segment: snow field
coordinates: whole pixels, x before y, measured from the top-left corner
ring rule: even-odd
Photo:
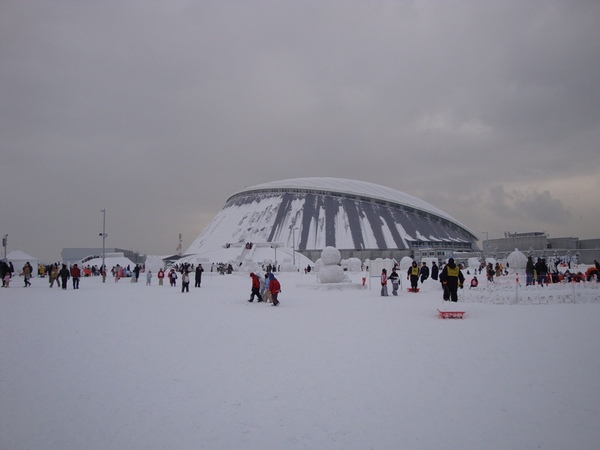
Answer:
[[[353,275],[354,284],[336,286],[316,284],[314,274],[281,273],[278,277],[282,283],[281,306],[274,307],[261,303],[249,303],[250,277],[240,274],[221,276],[204,272],[202,287],[183,295],[178,287],[137,284],[83,278],[80,290],[50,289],[45,279],[35,279],[32,288],[11,287],[0,292],[0,448],[175,449],[355,448],[520,449],[594,449],[599,441],[600,391],[596,388],[599,377],[600,305],[592,285],[578,303],[497,304],[486,288],[477,294],[463,289],[457,306],[467,311],[465,319],[438,319],[436,308],[442,307],[440,284],[428,279],[418,295],[401,291],[399,297],[379,297],[379,286],[360,288],[360,274]]]

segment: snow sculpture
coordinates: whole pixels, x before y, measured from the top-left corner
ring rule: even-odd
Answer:
[[[239,268],[239,271],[246,273],[253,273],[251,272],[258,273],[261,269],[261,268],[258,263],[253,260],[252,258],[248,257],[244,259],[244,260]]]
[[[355,257],[353,257],[346,260],[346,263],[348,271],[353,272],[359,272],[361,271],[362,263],[360,259]]]
[[[321,259],[322,265],[319,270],[319,281],[322,283],[338,283],[348,281],[342,268],[339,264],[341,260],[340,251],[333,247],[325,247],[321,253]]]
[[[313,270],[316,273],[318,273],[323,266],[323,262],[321,258],[320,258],[316,260],[314,265]]]
[[[297,272],[297,268],[295,267],[291,258],[286,258],[281,266],[280,265],[279,271],[282,272]]]
[[[480,260],[479,259],[475,257],[472,257],[468,259],[468,266],[470,270],[478,270],[481,264]]]
[[[413,259],[407,256],[406,256],[401,259],[399,264],[399,268],[401,272],[406,273],[409,267],[411,267],[413,260]]]
[[[509,265],[510,269],[516,270],[521,269],[525,269],[527,262],[527,257],[515,247],[515,251],[509,254],[507,258],[507,261]]]

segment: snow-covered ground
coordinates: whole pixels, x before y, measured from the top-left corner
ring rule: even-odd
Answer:
[[[263,303],[248,303],[250,279],[245,273],[222,276],[205,272],[202,287],[184,295],[178,287],[139,284],[83,279],[79,290],[48,288],[47,279],[34,279],[32,288],[22,288],[22,279],[16,278],[9,289],[0,289],[0,449],[520,449],[597,449],[600,438],[600,325],[600,286],[594,283],[516,289],[513,277],[500,277],[497,285],[461,290],[458,308],[467,311],[464,319],[438,319],[436,308],[442,307],[440,284],[429,279],[417,295],[402,291],[398,297],[380,297],[376,278],[371,288],[361,286],[361,274],[350,275],[355,283],[332,287],[316,284],[314,274],[281,273],[281,306],[272,307]]]

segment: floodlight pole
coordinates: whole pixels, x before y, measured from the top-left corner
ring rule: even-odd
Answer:
[[[107,236],[105,229],[105,216],[106,210],[102,208],[101,212],[103,213],[103,232],[99,235],[102,236],[103,243],[102,258],[102,260],[101,275],[103,280],[104,283],[105,281],[105,276],[103,275],[103,271],[106,271],[105,262],[105,240]]]

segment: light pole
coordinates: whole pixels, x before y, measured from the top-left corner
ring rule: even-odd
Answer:
[[[103,231],[100,235],[102,238],[103,245],[102,256],[102,261],[101,274],[103,281],[104,283],[105,281],[105,276],[102,274],[106,271],[105,264],[105,240],[107,236],[105,229],[105,216],[106,210],[102,208],[101,212],[103,213]]]
[[[275,243],[271,245],[271,249],[272,247],[274,250],[275,261],[274,264],[274,270],[272,271],[276,272],[277,266],[277,256],[276,251],[277,253],[277,249],[279,246],[279,244]]]
[[[8,234],[6,234],[3,236],[2,243],[4,250],[4,259],[6,259],[7,255],[7,240]]]

